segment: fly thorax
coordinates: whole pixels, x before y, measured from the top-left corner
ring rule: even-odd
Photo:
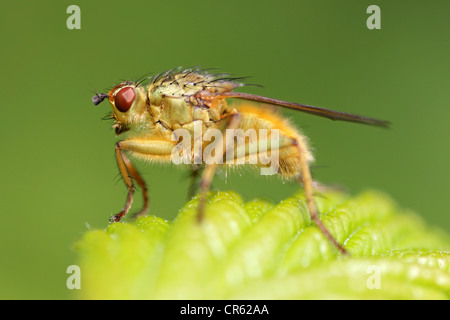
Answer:
[[[190,123],[194,120],[192,106],[184,99],[168,97],[163,97],[157,100],[160,104],[153,104],[151,99],[150,111],[157,121],[161,122],[165,127],[171,130],[177,129],[181,127],[185,124]]]

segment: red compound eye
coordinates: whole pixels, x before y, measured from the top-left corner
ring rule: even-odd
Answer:
[[[135,99],[135,93],[132,87],[127,87],[123,88],[116,94],[115,99],[115,105],[118,110],[122,112],[126,112],[129,110]]]

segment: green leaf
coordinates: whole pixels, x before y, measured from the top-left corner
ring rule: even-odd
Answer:
[[[399,208],[389,197],[379,192],[369,191],[354,197],[340,193],[325,193],[315,198],[321,213],[321,219],[333,235],[350,252],[350,256],[342,256],[310,220],[303,194],[299,193],[275,205],[258,199],[246,203],[235,192],[210,192],[204,220],[201,224],[196,221],[197,197],[187,203],[173,223],[153,216],[142,217],[132,223],[112,223],[104,230],[88,231],[77,244],[82,285],[78,298],[87,299],[450,299],[450,241],[448,235],[429,227],[413,212]]]

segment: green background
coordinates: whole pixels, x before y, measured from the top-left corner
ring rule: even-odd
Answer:
[[[94,107],[91,98],[95,90],[104,91],[123,79],[135,79],[149,72],[159,72],[179,66],[218,67],[220,71],[252,77],[249,81],[265,87],[245,87],[246,92],[390,120],[394,126],[389,130],[329,120],[287,110],[286,114],[310,137],[317,161],[313,171],[315,179],[325,183],[342,185],[354,194],[369,187],[384,190],[402,206],[416,211],[432,225],[450,231],[450,216],[448,208],[450,151],[448,146],[450,110],[450,55],[448,1],[282,1],[131,1],[25,1],[4,3],[0,12],[2,120],[0,130],[3,141],[0,162],[1,174],[0,197],[2,212],[0,228],[0,299],[69,299],[74,295],[66,286],[66,267],[77,262],[73,245],[87,229],[106,227],[110,216],[123,206],[127,190],[119,178],[114,156],[115,139],[110,122],[101,120],[110,110],[107,102]],[[187,172],[172,166],[144,165],[138,165],[149,183],[152,214],[172,219],[185,202],[188,183]],[[256,174],[237,173],[215,179],[215,188],[235,190],[248,199],[262,197],[277,201],[292,195],[297,189],[296,185]],[[370,30],[366,27],[367,7],[375,3],[381,7],[381,30]],[[81,30],[68,30],[66,8],[73,3],[81,7]],[[134,208],[141,204],[139,193]]]

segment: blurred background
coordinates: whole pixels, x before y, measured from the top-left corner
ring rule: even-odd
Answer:
[[[127,190],[119,177],[114,155],[115,136],[110,122],[101,119],[111,111],[108,102],[95,107],[90,100],[95,91],[104,92],[123,79],[135,79],[149,72],[157,73],[179,66],[217,67],[219,71],[252,77],[247,81],[264,87],[245,87],[245,92],[389,120],[393,124],[390,130],[330,120],[288,110],[283,113],[297,124],[310,139],[317,160],[312,172],[315,179],[325,183],[343,185],[353,194],[369,188],[384,190],[402,207],[413,209],[431,225],[450,231],[449,193],[450,159],[448,122],[450,118],[450,26],[448,1],[286,1],[198,1],[21,1],[5,3],[0,11],[2,119],[0,129],[3,145],[0,160],[1,179],[0,194],[2,213],[0,228],[0,299],[71,299],[74,293],[66,288],[66,267],[77,262],[73,246],[86,230],[106,227],[110,216],[122,208]],[[185,202],[188,184],[187,172],[172,166],[138,164],[150,187],[151,213],[172,220]],[[295,185],[255,174],[229,174],[226,180],[219,176],[214,182],[214,188],[237,191],[247,200],[262,196],[275,202],[290,196],[299,188]],[[367,7],[376,3],[381,9],[381,30],[369,30],[366,25]],[[69,30],[66,25],[68,5],[77,4],[81,10],[81,30]],[[142,201],[138,193],[133,209],[138,209]]]

